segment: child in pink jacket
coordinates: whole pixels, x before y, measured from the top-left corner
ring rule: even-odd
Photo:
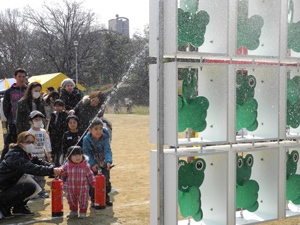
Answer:
[[[94,188],[96,182],[93,174],[90,168],[90,166],[87,160],[83,154],[83,149],[79,146],[73,146],[68,149],[67,159],[69,160],[64,165],[60,167],[62,176],[67,176],[67,183],[66,196],[71,212],[66,216],[72,217],[78,216],[78,218],[86,218],[86,212],[88,207],[89,193],[89,187],[88,182]],[[78,214],[78,203],[79,205],[79,217]]]

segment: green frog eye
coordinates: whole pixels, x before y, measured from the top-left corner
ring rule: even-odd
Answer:
[[[188,83],[191,83],[192,78],[191,73],[188,73],[187,78]]]
[[[179,160],[178,163],[178,169],[179,171],[182,166],[184,167],[187,163],[187,162],[183,160]]]
[[[252,166],[253,162],[253,160],[252,156],[251,156],[247,158],[247,162],[248,166]]]
[[[292,151],[292,158],[295,163],[298,162],[299,158],[298,152],[296,151]]]
[[[250,78],[249,81],[249,85],[250,87],[254,87],[255,85],[255,79],[254,78]]]
[[[197,170],[202,170],[203,166],[203,164],[200,160],[199,162],[197,162],[195,166]]]
[[[199,173],[204,171],[205,169],[206,164],[205,163],[203,159],[199,158],[198,158],[194,160],[193,165],[193,170],[195,173]]]
[[[240,169],[243,165],[243,159],[241,158],[239,158],[237,162],[238,169],[239,167]]]

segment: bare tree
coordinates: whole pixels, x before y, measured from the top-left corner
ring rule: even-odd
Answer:
[[[0,78],[8,77],[12,76],[14,70],[18,67],[27,67],[30,59],[30,51],[28,51],[28,46],[27,44],[30,36],[30,32],[29,27],[22,15],[17,9],[7,9],[0,13]]]
[[[52,70],[47,72],[61,72],[71,77],[75,77],[75,52],[74,41],[78,41],[78,57],[79,81],[83,79],[81,72],[84,70],[85,64],[91,60],[93,51],[99,41],[99,39],[95,36],[95,32],[98,28],[95,23],[95,14],[90,10],[84,10],[82,7],[82,3],[63,0],[62,5],[56,3],[51,5],[44,4],[42,10],[40,11],[33,10],[30,6],[27,6],[24,11],[27,19],[34,27],[35,43],[36,53],[40,55],[40,59],[47,63],[49,63]]]

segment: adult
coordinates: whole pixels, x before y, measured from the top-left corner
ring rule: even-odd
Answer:
[[[48,88],[47,86],[46,93],[43,94],[43,100],[47,100],[46,99],[54,90],[55,89],[51,86],[49,86]]]
[[[27,206],[28,199],[36,190],[36,185],[32,183],[18,183],[19,179],[25,174],[38,175],[36,176],[54,175],[52,174],[59,175],[59,169],[53,167],[53,165],[40,159],[36,156],[32,156],[30,152],[32,148],[36,142],[36,136],[26,131],[20,134],[17,138],[17,143],[11,146],[8,152],[5,156],[3,160],[0,164],[0,210],[4,218],[11,218],[14,215],[30,215],[34,214]],[[13,207],[12,214],[11,213],[11,209]]]
[[[19,134],[24,131],[28,131],[30,129],[30,125],[28,121],[29,114],[34,110],[35,110],[39,111],[45,115],[45,111],[43,102],[41,98],[41,94],[42,86],[40,83],[36,82],[32,82],[28,87],[25,93],[25,94],[20,100],[18,104],[17,113],[16,124],[17,122],[16,128],[17,126],[17,134]]]
[[[65,103],[65,107],[66,111],[68,111],[74,108],[81,99],[82,99],[79,89],[75,89],[75,84],[73,80],[69,78],[65,79],[64,79],[61,84],[62,89],[60,99],[64,101]]]
[[[1,160],[8,150],[10,142],[11,143],[15,143],[17,139],[16,120],[16,114],[18,103],[18,102],[24,95],[27,87],[26,82],[26,78],[27,74],[26,70],[22,68],[18,68],[15,72],[13,77],[15,78],[16,82],[17,83],[13,83],[11,87],[5,91],[3,102],[3,108],[4,114],[7,120],[8,128],[8,133],[5,140],[4,141],[4,148],[2,152]]]
[[[74,114],[78,117],[79,121],[78,128],[79,131],[84,132],[88,127],[92,119],[97,116],[99,117],[103,117],[104,113],[104,106],[100,112],[100,110],[102,106],[105,102],[106,98],[105,94],[100,91],[97,91],[88,96],[84,96],[82,100],[76,105],[74,109],[69,112],[70,115]]]
[[[51,116],[51,113],[55,112],[54,111],[53,106],[54,108],[54,103],[58,98],[59,100],[59,93],[55,91],[51,92],[46,98],[45,100],[44,98],[44,105],[45,111],[46,121],[50,121]]]

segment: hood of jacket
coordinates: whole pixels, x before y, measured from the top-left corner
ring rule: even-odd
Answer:
[[[85,106],[86,105],[90,103],[90,99],[88,95],[87,95],[82,98],[82,102]]]

